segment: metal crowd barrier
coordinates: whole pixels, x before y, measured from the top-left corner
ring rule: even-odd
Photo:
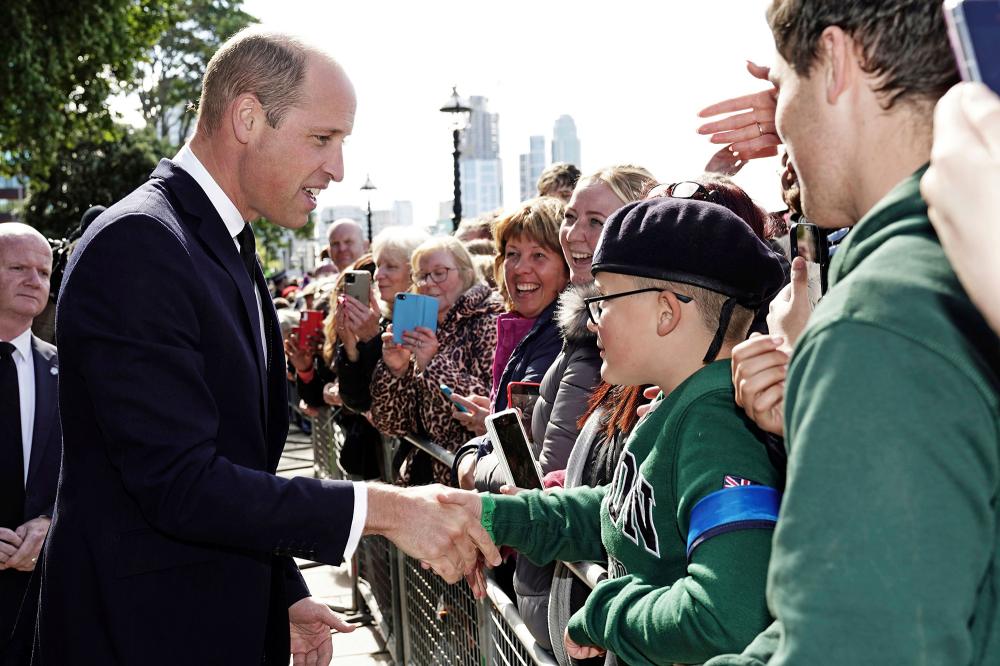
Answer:
[[[448,585],[381,536],[362,537],[353,559],[352,574],[356,592],[356,606],[362,602],[367,607],[372,623],[394,663],[418,666],[564,666],[538,645],[522,621],[515,604],[488,575],[487,580],[487,599],[476,600],[467,584]],[[349,479],[337,461],[345,438],[334,420],[338,410],[322,409],[313,420],[312,437],[316,475],[322,478]],[[453,453],[423,438],[406,435],[405,440],[447,465],[452,465]],[[590,563],[578,563],[567,566],[592,588],[606,573],[600,566]],[[395,480],[391,462],[400,443],[398,438],[383,437],[382,458],[387,477],[381,480],[391,483]]]

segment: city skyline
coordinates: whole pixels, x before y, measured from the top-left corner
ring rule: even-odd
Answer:
[[[773,57],[773,42],[764,16],[765,0],[704,0],[698,4],[628,0],[611,10],[511,0],[503,5],[442,0],[419,4],[393,0],[376,3],[324,3],[317,0],[250,0],[244,7],[267,26],[297,32],[328,47],[349,73],[359,97],[356,123],[345,152],[346,175],[342,184],[333,183],[320,195],[320,207],[342,204],[365,205],[367,198],[360,188],[369,173],[379,189],[372,193],[374,208],[386,208],[393,200],[413,201],[414,223],[431,227],[438,219],[441,202],[451,199],[453,170],[449,118],[438,111],[456,84],[460,96],[484,96],[502,120],[501,159],[505,208],[520,201],[520,156],[529,145],[529,137],[549,132],[555,119],[564,114],[572,116],[584,149],[584,173],[618,162],[647,166],[662,182],[696,177],[717,147],[696,133],[699,109],[721,99],[763,88],[744,71],[746,58],[768,65]],[[736,179],[759,202],[772,208],[781,205],[776,158],[749,165]],[[550,39],[533,39],[529,49],[516,37],[545,24]]]

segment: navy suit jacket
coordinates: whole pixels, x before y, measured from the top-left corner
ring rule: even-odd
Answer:
[[[285,369],[277,323],[259,266],[255,269],[271,345],[264,356],[252,283],[222,220],[193,178],[169,160],[162,160],[149,181],[105,212],[84,234],[67,267],[59,302],[60,405],[64,435],[62,472],[53,521],[41,561],[41,588],[32,664],[164,664],[288,664],[288,606],[309,593],[290,556],[340,564],[352,522],[354,495],[351,483],[274,476],[287,432]]]
[[[56,347],[32,335],[32,351],[35,386],[35,409],[32,442],[25,493],[24,522],[43,515],[52,517],[60,468],[61,448],[61,430],[58,409],[58,359]]]

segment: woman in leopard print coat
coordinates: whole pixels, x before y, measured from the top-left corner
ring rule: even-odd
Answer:
[[[419,433],[445,448],[454,451],[474,434],[452,417],[453,404],[438,388],[443,384],[460,394],[489,394],[493,353],[496,343],[496,318],[504,310],[500,296],[484,285],[475,283],[476,275],[471,258],[460,242],[450,237],[430,239],[415,250],[411,259],[415,292],[438,298],[439,305],[437,333],[424,328],[405,333],[403,344],[394,344],[391,325],[383,336],[383,353],[372,378],[372,421],[385,434]],[[448,484],[450,468],[431,459],[424,453],[412,449],[406,456],[401,469],[400,480],[407,485],[435,482]]]

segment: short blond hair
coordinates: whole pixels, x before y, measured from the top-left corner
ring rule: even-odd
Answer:
[[[559,230],[563,217],[565,205],[561,199],[549,197],[540,197],[523,202],[518,209],[498,220],[493,227],[493,238],[497,253],[493,261],[495,283],[508,309],[512,309],[513,304],[504,279],[504,268],[506,244],[516,238],[526,237],[553,251],[566,264],[559,240]]]
[[[729,297],[724,294],[692,285],[643,277],[633,276],[636,287],[641,289],[650,288],[672,291],[691,297],[700,315],[704,327],[709,334],[714,336],[718,329],[723,308]],[[724,344],[738,344],[746,339],[755,315],[754,311],[737,304],[734,308],[723,339]]]
[[[462,279],[463,292],[478,283],[476,270],[471,256],[461,242],[452,236],[437,236],[429,239],[419,245],[413,252],[410,259],[412,291],[416,291],[416,285],[412,278],[412,271],[416,269],[421,258],[426,255],[438,251],[447,251],[453,258]]]
[[[263,108],[267,122],[273,129],[278,127],[288,110],[301,102],[303,85],[309,55],[323,55],[320,50],[291,35],[266,30],[254,26],[238,31],[218,49],[209,62],[204,75],[198,113],[198,126],[209,136],[220,127],[227,108],[236,98],[245,93],[254,93]]]

